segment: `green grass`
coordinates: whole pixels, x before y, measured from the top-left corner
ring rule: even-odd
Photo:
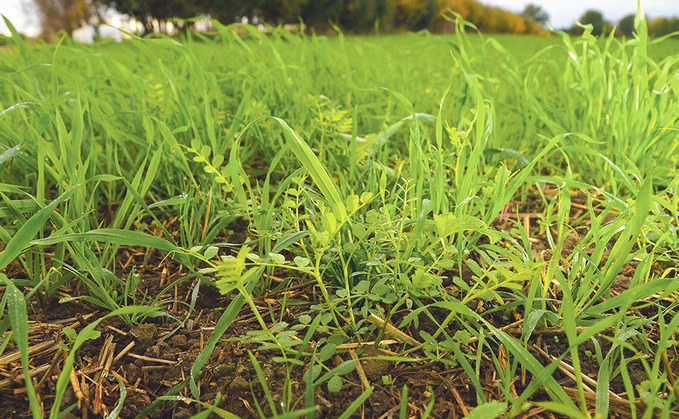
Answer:
[[[286,393],[282,418],[311,415],[315,392],[338,390],[356,366],[353,360],[335,367],[329,360],[340,343],[376,341],[392,333],[369,320],[377,316],[412,334],[393,361],[435,363],[464,370],[470,378],[477,413],[517,415],[534,405],[572,417],[609,414],[611,403],[624,404],[632,416],[668,415],[678,404],[672,370],[679,318],[676,305],[679,208],[679,119],[679,41],[654,42],[643,34],[637,39],[556,36],[540,38],[468,35],[460,29],[456,35],[304,36],[278,31],[267,36],[248,26],[221,26],[214,39],[191,33],[182,39],[140,39],[82,47],[65,38],[57,45],[29,46],[16,35],[10,51],[0,53],[0,269],[4,269],[1,332],[10,333],[27,371],[27,310],[62,297],[62,286],[81,281],[83,294],[62,299],[64,305],[77,298],[132,325],[166,312],[153,295],[137,302],[132,276],[120,271],[121,245],[158,249],[186,267],[184,281],[194,278],[236,296],[225,309],[184,383],[193,397],[177,396],[177,388],[155,403],[183,399],[205,412],[232,417],[212,400],[201,400],[196,379],[241,309],[254,309],[260,328],[243,337],[293,370],[305,370],[303,394]],[[294,324],[262,318],[253,300],[301,279],[312,280],[321,303],[304,306],[305,321]],[[96,323],[80,332],[58,380],[51,418],[69,407],[60,405],[78,347],[93,336]],[[536,348],[536,335],[556,328],[561,329],[561,350],[548,360]],[[596,383],[582,373],[585,344],[595,345]],[[499,399],[489,399],[480,377],[482,368],[495,371]],[[224,232],[239,222],[248,224],[247,243],[232,244]],[[271,390],[255,406],[262,415],[277,413]],[[372,396],[371,386],[354,402],[346,400],[347,417]],[[42,416],[34,387],[26,381],[32,416]],[[634,382],[626,365],[643,368],[648,380]],[[632,267],[629,288],[615,288],[617,278]],[[613,380],[623,381],[624,396],[608,392]],[[516,212],[533,212],[530,232]],[[515,377],[530,376],[515,399]],[[573,380],[560,382],[564,363],[571,368]],[[261,382],[265,381],[256,357],[250,356]],[[407,417],[407,403],[400,404],[401,417]],[[516,221],[501,221],[508,211]]]

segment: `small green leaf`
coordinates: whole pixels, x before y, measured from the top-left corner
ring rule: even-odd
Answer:
[[[333,318],[332,313],[326,313],[328,312],[321,314],[321,323],[325,325],[329,323]]]
[[[329,379],[327,387],[329,392],[334,393],[341,391],[343,383],[342,378],[336,375]]]
[[[362,280],[353,288],[353,292],[357,294],[361,294],[365,293],[369,290],[370,284],[370,282],[366,280]]]
[[[337,375],[344,375],[349,373],[355,370],[356,366],[356,363],[352,360],[348,360],[350,361],[345,361],[337,367],[330,371],[334,371]]]
[[[213,167],[218,168],[221,166],[224,161],[224,156],[219,154],[217,154],[213,156],[212,164]]]
[[[318,353],[318,357],[320,362],[324,362],[330,359],[336,352],[336,345],[331,343],[327,343],[329,344],[324,345],[320,352]]]
[[[301,267],[305,267],[309,265],[310,263],[309,259],[304,257],[297,256],[294,258],[294,262],[297,266]]]
[[[326,232],[330,233],[334,232],[337,226],[337,220],[333,213],[329,212],[327,212],[321,216],[322,226],[325,231]]]
[[[507,408],[507,402],[500,402],[496,400],[491,401],[486,403],[482,403],[471,411],[467,419],[495,419],[499,417],[502,413],[506,412]]]
[[[452,213],[446,213],[433,216],[436,222],[438,237],[446,237],[460,231],[479,230],[485,227],[484,223],[480,220],[474,217],[467,215],[459,219]]]
[[[65,326],[62,330],[65,336],[70,340],[75,340],[77,336],[77,332],[73,329],[72,328],[67,326],[66,328]]]
[[[101,332],[96,330],[92,330],[91,332],[84,335],[86,339],[90,339],[94,340],[98,339],[101,335]]]
[[[451,259],[445,259],[438,262],[438,266],[441,268],[446,269],[454,268],[457,264],[457,262],[455,260]]]
[[[453,337],[454,340],[461,343],[465,343],[469,342],[472,336],[471,335],[467,330],[460,330],[456,331]]]
[[[359,240],[363,239],[366,235],[366,231],[365,227],[361,224],[356,224],[351,227],[351,231],[355,238]]]
[[[303,377],[306,382],[315,380],[321,373],[322,371],[322,366],[320,365],[314,365],[307,369],[304,374]]]
[[[282,331],[288,327],[288,323],[286,322],[279,322],[277,323],[269,330],[273,333],[277,333]]]
[[[279,264],[285,264],[285,256],[282,255],[278,253],[272,253],[274,252],[270,253],[269,254],[269,258],[270,256],[272,260],[273,258],[274,263]]]
[[[373,210],[369,210],[366,214],[366,222],[370,224],[372,224],[376,222],[379,218],[379,215],[377,211]]]
[[[440,286],[442,281],[441,278],[427,272],[423,269],[419,268],[414,273],[411,278],[412,289],[417,291],[422,290],[426,290]]]
[[[354,194],[347,196],[345,200],[346,204],[346,208],[349,213],[356,211],[359,207],[359,196]]]
[[[287,208],[293,208],[291,209],[297,208],[300,206],[296,201],[291,199],[288,199],[284,201],[283,206]]]
[[[204,257],[207,259],[211,259],[215,257],[218,254],[219,248],[215,246],[210,246],[205,250],[204,255]]]

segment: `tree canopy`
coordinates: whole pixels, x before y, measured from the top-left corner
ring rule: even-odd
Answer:
[[[667,35],[674,32],[679,32],[679,18],[675,17],[669,18],[661,17],[653,19],[649,23],[649,33],[653,36],[662,36]]]
[[[374,30],[376,26],[385,31],[402,30],[420,30],[443,31],[451,29],[449,23],[441,16],[452,10],[473,23],[481,30],[489,32],[528,33],[539,33],[548,17],[538,6],[528,10],[531,15],[518,15],[502,9],[486,6],[475,0],[193,0],[92,0],[134,17],[145,26],[146,31],[152,31],[152,22],[186,18],[201,15],[208,15],[226,24],[247,18],[251,22],[264,22],[275,25],[283,23],[297,23],[300,19],[308,26],[322,31],[335,24],[348,32],[365,32]]]
[[[545,27],[549,19],[549,14],[545,11],[539,6],[532,4],[528,4],[524,9],[521,15],[526,18],[537,22],[540,26]]]
[[[635,14],[630,14],[621,19],[619,23],[619,29],[622,33],[626,35],[631,35],[634,31]]]
[[[606,23],[601,12],[594,10],[587,10],[578,21],[584,25],[592,24],[593,28],[592,34],[597,36],[605,32],[607,24]]]
[[[225,24],[242,21],[245,17],[250,22],[275,25],[303,21],[306,26],[322,32],[336,26],[347,32],[368,32],[376,29],[387,32],[424,29],[434,32],[447,32],[453,30],[453,24],[444,15],[451,16],[453,12],[470,22],[483,32],[536,34],[543,33],[550,16],[539,6],[529,3],[519,15],[503,9],[484,5],[477,0],[34,0],[44,33],[49,34],[62,30],[69,33],[83,24],[102,20],[101,16],[107,7],[134,18],[142,24],[144,33],[152,32],[156,28],[163,30],[166,22],[172,21],[176,27],[183,28],[185,19],[201,16],[214,18]],[[668,18],[660,17],[648,21],[649,35],[660,36],[679,31],[679,18]],[[605,33],[611,26],[598,10],[588,10],[579,19],[582,24],[592,24],[594,36]],[[630,35],[634,32],[634,14],[630,14],[619,21],[619,34]],[[575,26],[568,31],[581,34],[582,29]]]

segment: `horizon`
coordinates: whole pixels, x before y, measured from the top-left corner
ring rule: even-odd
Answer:
[[[533,4],[542,8],[549,16],[548,25],[557,30],[572,27],[575,21],[579,18],[588,10],[596,10],[601,12],[606,20],[616,24],[625,16],[636,13],[637,7],[637,0],[599,0],[596,5],[592,6],[590,1],[584,0],[572,0],[566,3],[561,0],[481,0],[483,4],[508,10],[519,15],[528,4]],[[33,37],[39,35],[40,29],[39,20],[36,13],[32,13],[24,11],[25,7],[35,8],[31,0],[4,0],[5,6],[0,13],[6,16],[18,32]],[[669,6],[665,0],[647,0],[642,3],[647,18],[665,17],[669,18],[679,16],[679,2],[672,2]],[[9,35],[9,30],[3,21],[0,21],[0,34]]]

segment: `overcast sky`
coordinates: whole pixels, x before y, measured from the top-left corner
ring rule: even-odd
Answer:
[[[550,18],[549,23],[555,28],[559,29],[571,26],[574,20],[579,18],[587,9],[596,9],[603,13],[606,20],[616,22],[623,17],[636,11],[637,5],[637,0],[599,0],[595,1],[589,0],[480,0],[483,3],[508,9],[515,12],[521,12],[527,4],[531,3],[540,6],[548,13]],[[20,32],[34,35],[38,32],[39,24],[38,19],[23,10],[31,4],[31,0],[0,0],[0,14],[4,14]],[[679,0],[643,0],[644,9],[648,17],[671,16],[679,16]],[[0,24],[0,33],[8,34],[9,32],[3,20]]]
[[[637,11],[637,0],[531,0],[480,0],[485,4],[501,7],[519,13],[529,4],[534,4],[539,6],[549,14],[549,22],[556,30],[572,26],[573,22],[583,15],[585,11],[591,9],[601,11],[606,20],[616,23],[625,16]],[[642,4],[647,17],[651,18],[664,16],[666,17],[679,16],[679,0],[642,0]]]

